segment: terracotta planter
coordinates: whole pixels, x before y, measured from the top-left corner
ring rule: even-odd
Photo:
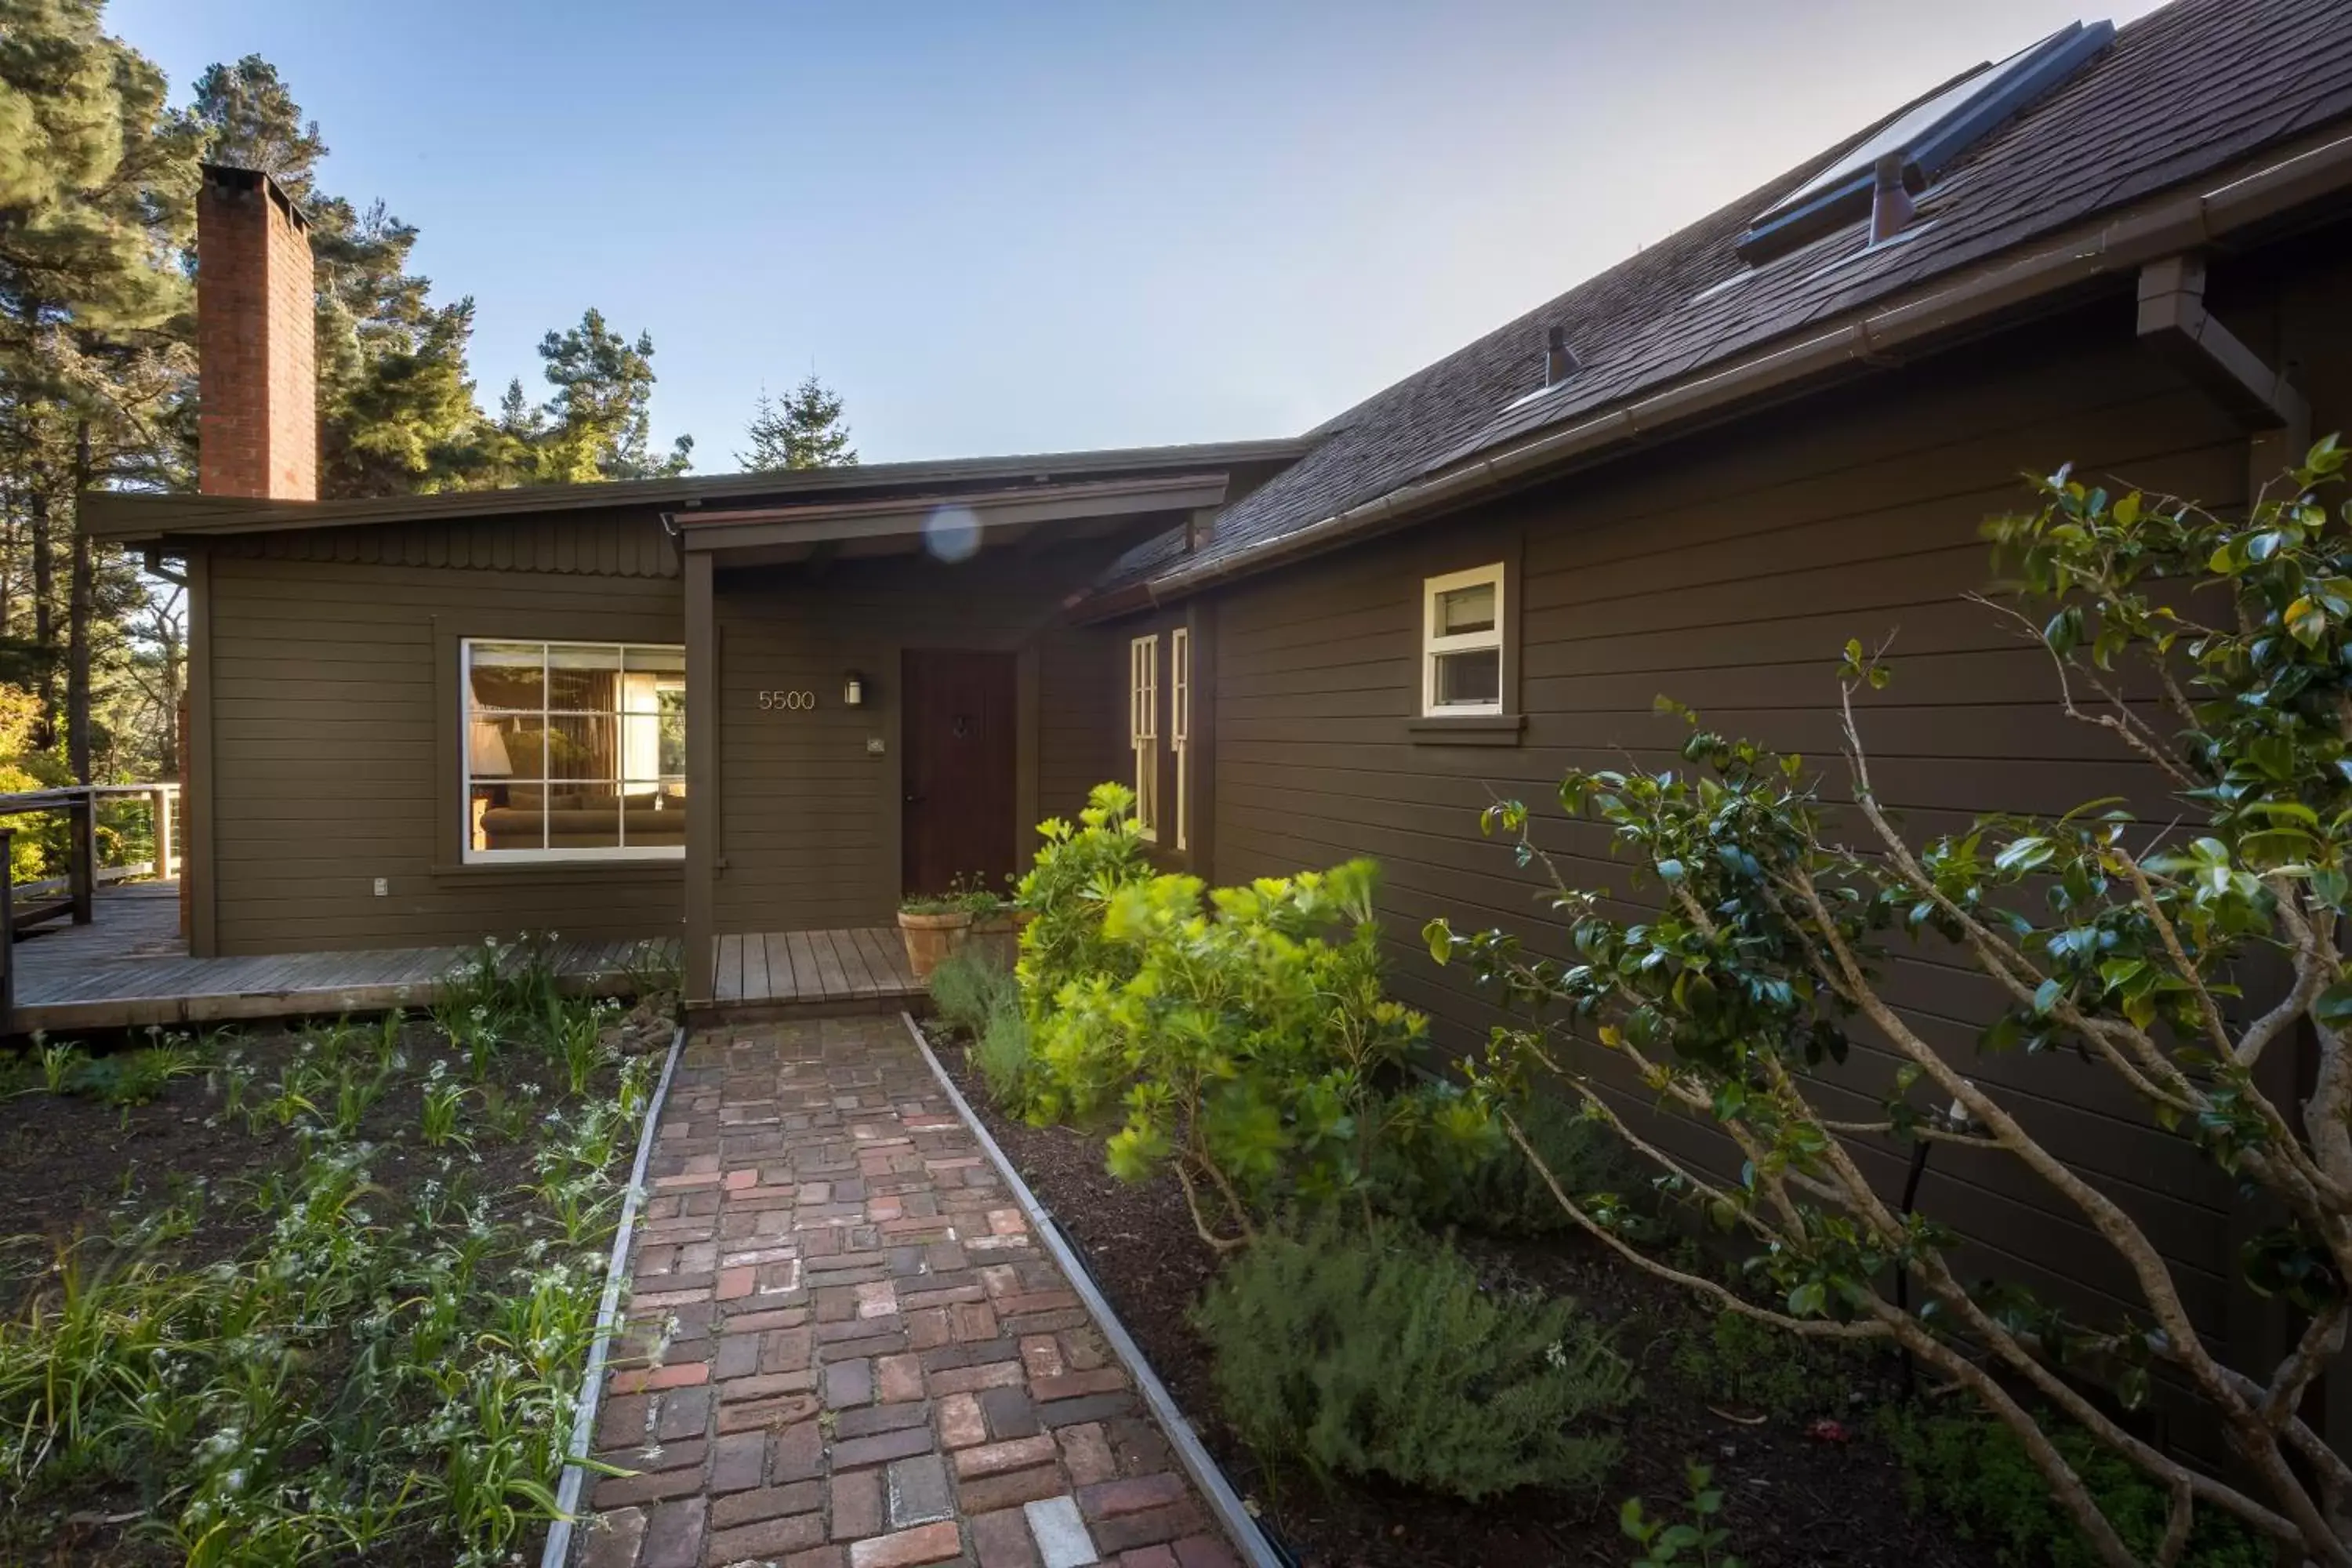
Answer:
[[[940,963],[963,945],[968,936],[972,919],[967,912],[956,911],[932,914],[901,911],[898,917],[913,979],[925,984]]]
[[[1033,916],[1030,911],[1003,910],[996,913],[973,918],[966,944],[1004,973],[1010,973],[1017,961],[1020,931]]]

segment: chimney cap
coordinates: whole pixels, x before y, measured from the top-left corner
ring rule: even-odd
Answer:
[[[198,165],[205,183],[229,190],[240,191],[263,190],[298,226],[307,230],[311,225],[309,217],[273,175],[267,171],[206,162]]]

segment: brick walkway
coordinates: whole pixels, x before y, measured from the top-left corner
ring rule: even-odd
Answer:
[[[636,1241],[629,1336],[606,1392],[595,1437],[599,1459],[639,1473],[595,1480],[579,1561],[589,1568],[709,1568],[744,1563],[794,1568],[895,1568],[936,1563],[1051,1568],[1101,1562],[1127,1568],[1234,1568],[1235,1559],[1093,1324],[895,1018],[867,1017],[705,1028],[690,1039],[672,1086],[647,1177],[651,1190]]]

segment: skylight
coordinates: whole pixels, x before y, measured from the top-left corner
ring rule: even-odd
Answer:
[[[1750,263],[1761,263],[1870,214],[1875,165],[1889,153],[1903,154],[1904,185],[1915,192],[1925,189],[1940,168],[2073,74],[2114,38],[2113,24],[2104,21],[2085,25],[2078,21],[2000,62],[1985,66],[1901,114],[1885,128],[1847,151],[1821,174],[1786,195],[1754,220],[1736,248]]]

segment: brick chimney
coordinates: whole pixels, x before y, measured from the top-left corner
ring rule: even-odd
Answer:
[[[200,410],[199,488],[204,494],[273,500],[316,500],[318,481],[313,279],[308,221],[268,174],[209,164],[203,167],[197,206],[197,296]]]

